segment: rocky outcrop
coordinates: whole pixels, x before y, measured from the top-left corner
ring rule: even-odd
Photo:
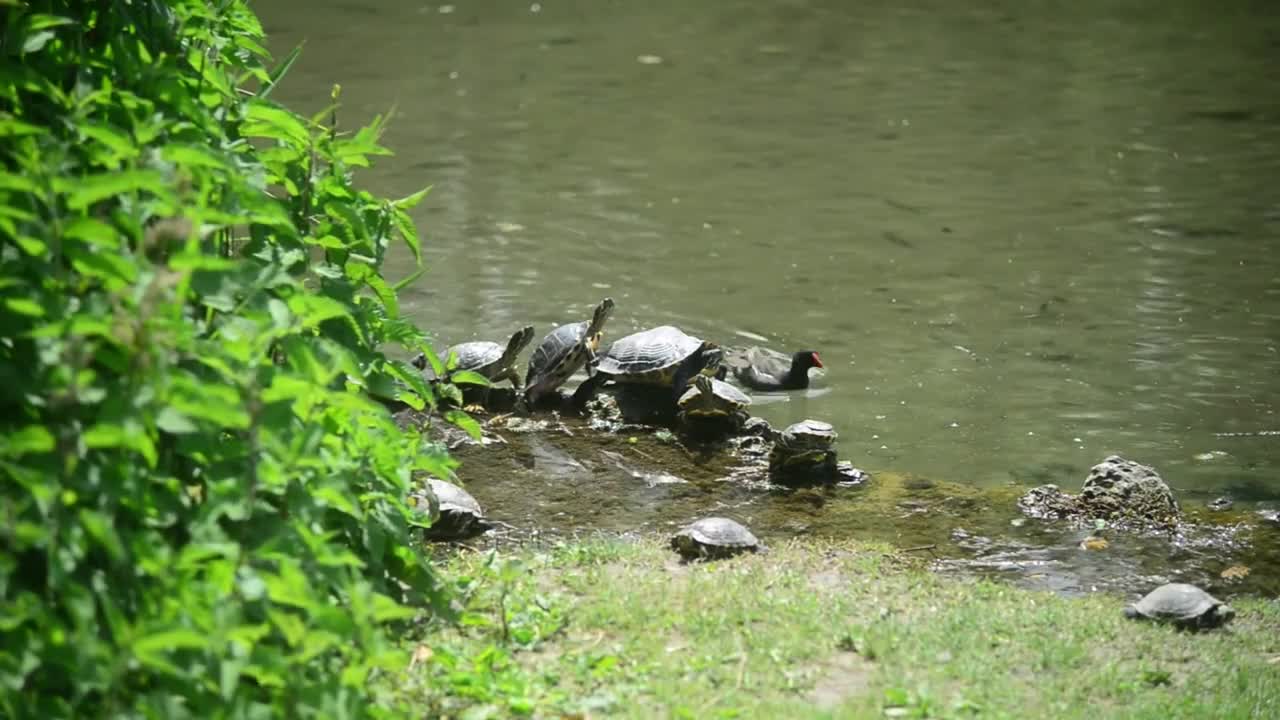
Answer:
[[[1170,488],[1153,468],[1113,455],[1093,467],[1077,495],[1066,493],[1055,485],[1045,485],[1033,488],[1018,500],[1019,508],[1029,516],[1046,519],[1065,519],[1085,522],[1102,519],[1115,526],[1174,527],[1182,520],[1180,508]]]

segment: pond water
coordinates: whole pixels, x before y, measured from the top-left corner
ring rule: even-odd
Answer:
[[[255,3],[278,56],[305,40],[304,53],[275,97],[304,112],[325,106],[332,83],[342,84],[342,121],[353,124],[395,109],[384,143],[397,152],[363,177],[372,189],[398,197],[432,184],[432,195],[416,209],[430,270],[402,294],[403,310],[445,343],[505,336],[529,322],[540,336],[556,324],[583,319],[605,294],[618,302],[609,337],[668,322],[717,342],[817,349],[828,367],[808,392],[756,398],[756,412],[777,425],[814,416],[839,429],[841,456],[870,471],[890,471],[988,489],[1055,481],[1075,490],[1091,465],[1114,451],[1158,468],[1187,505],[1228,494],[1245,507],[1280,507],[1280,434],[1280,361],[1280,17],[1266,0],[1229,2],[1084,0],[1065,12],[1059,3],[814,0],[683,2],[306,2]],[[399,278],[413,269],[408,252],[397,252],[389,274]]]

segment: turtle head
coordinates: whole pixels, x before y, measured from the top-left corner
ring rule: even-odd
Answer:
[[[614,300],[609,297],[605,297],[597,306],[594,311],[592,319],[585,335],[585,337],[594,339],[598,344],[598,336],[602,333],[604,326],[613,312],[615,305]]]
[[[1222,604],[1213,609],[1212,614],[1215,616],[1216,624],[1225,624],[1231,621],[1235,616],[1235,611],[1230,605]]]
[[[503,367],[513,366],[518,355],[532,340],[534,336],[534,329],[531,324],[522,328],[512,335],[506,348],[498,364]]]
[[[1131,604],[1126,606],[1123,611],[1125,616],[1130,619],[1139,619],[1143,617],[1142,613],[1138,610],[1136,606]]]
[[[694,379],[694,385],[701,394],[708,397],[712,395],[713,391],[713,381],[707,374],[698,374]]]
[[[704,342],[702,346],[695,352],[696,364],[696,372],[709,376],[716,375],[721,366],[724,356],[724,350],[710,342]]]

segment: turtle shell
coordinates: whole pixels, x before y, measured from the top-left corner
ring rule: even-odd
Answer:
[[[751,404],[751,398],[729,383],[702,375],[695,377],[694,386],[688,389],[679,399],[679,406],[687,414],[698,416],[714,416],[727,415],[743,409]]]
[[[1229,607],[1203,590],[1193,585],[1182,583],[1169,583],[1156,588],[1136,603],[1126,608],[1126,615],[1183,624],[1213,624],[1230,619],[1232,613]]]
[[[665,325],[629,335],[614,342],[599,359],[596,370],[611,376],[618,382],[642,384],[667,384],[672,381],[679,365],[704,345],[703,341],[673,326]]]
[[[431,479],[428,484],[438,503],[439,514],[428,530],[427,536],[433,539],[464,539],[484,532],[488,527],[481,507],[474,497],[458,486],[441,480]]]
[[[789,425],[781,434],[778,439],[778,444],[795,451],[826,449],[833,445],[838,436],[832,425],[828,423],[810,419]]]
[[[760,548],[760,542],[745,526],[731,519],[720,517],[710,517],[700,519],[678,531],[672,538],[672,547],[683,556],[687,558],[703,557],[710,558],[730,556],[742,552],[754,552]]]
[[[473,341],[456,344],[448,348],[443,355],[444,359],[452,354],[456,359],[456,369],[474,371],[492,380],[501,375],[509,373],[518,355],[532,338],[533,330],[532,326],[527,326],[515,332],[505,346],[492,341]],[[415,359],[415,364],[423,369],[425,377],[430,380],[437,379],[432,369],[428,365],[424,356],[419,360]],[[512,372],[513,380],[518,380]]]
[[[457,356],[457,369],[480,371],[502,358],[504,347],[495,342],[485,341],[472,341],[458,344],[449,348],[448,352]]]
[[[540,394],[554,390],[564,383],[594,355],[601,330],[615,305],[611,298],[605,298],[596,309],[593,320],[559,326],[545,336],[531,356],[524,384],[532,400]]]

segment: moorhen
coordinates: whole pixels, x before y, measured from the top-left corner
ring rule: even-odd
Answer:
[[[801,350],[788,355],[764,348],[752,347],[727,359],[735,378],[744,385],[754,390],[769,391],[803,389],[809,386],[809,368],[824,368],[817,351]]]

